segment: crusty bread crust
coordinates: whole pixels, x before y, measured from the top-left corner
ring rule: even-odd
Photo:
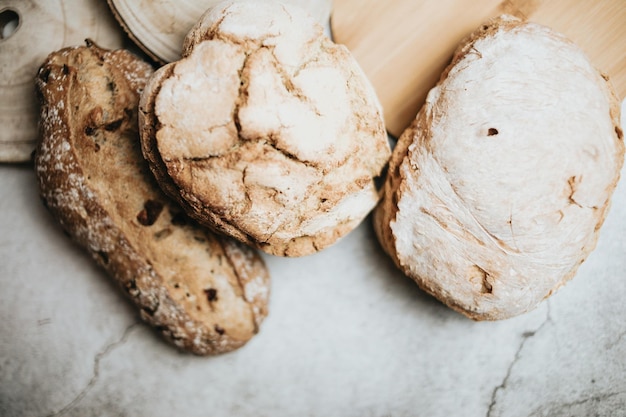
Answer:
[[[164,195],[153,178],[141,153],[137,125],[138,98],[153,70],[149,65],[124,50],[106,51],[89,42],[87,47],[67,48],[51,54],[39,70],[36,84],[41,103],[41,136],[35,154],[36,172],[43,202],[69,235],[90,254],[93,259],[110,274],[139,308],[141,317],[176,346],[199,355],[223,353],[242,346],[256,333],[267,312],[269,276],[261,258],[250,249],[232,240],[217,236],[198,226]]]
[[[283,256],[302,256],[316,252],[332,244],[355,228],[377,204],[379,196],[374,179],[380,175],[390,155],[381,109],[373,89],[349,52],[323,35],[323,30],[300,10],[275,2],[247,2],[223,2],[208,11],[186,37],[181,60],[159,68],[148,84],[140,101],[140,126],[143,152],[162,188],[199,222],[271,254]]]
[[[487,22],[461,42],[448,66],[412,124],[401,136],[391,158],[382,200],[374,214],[374,226],[381,245],[403,272],[416,281],[420,287],[454,309],[475,320],[496,320],[511,317],[533,309],[572,277],[580,265],[594,248],[624,161],[623,133],[619,125],[620,106],[608,80],[591,66],[578,48],[561,35],[547,28],[504,15]],[[478,89],[502,73],[481,73],[473,68],[479,64],[488,71],[521,46],[507,43],[518,36],[538,43],[527,48],[529,55],[511,63],[506,74],[508,81],[497,85],[498,90]],[[550,56],[545,66],[530,67],[536,51]],[[541,121],[560,110],[559,106],[567,107],[560,119]],[[542,90],[533,86],[549,76],[552,84]],[[579,131],[566,127],[580,120],[589,120]],[[569,66],[560,76],[558,69],[544,70],[551,64]],[[517,112],[517,116],[499,117],[504,110]],[[562,101],[561,94],[566,94],[572,102]],[[584,103],[593,95],[593,105]]]

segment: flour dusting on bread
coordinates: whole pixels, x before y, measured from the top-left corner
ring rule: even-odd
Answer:
[[[296,256],[311,254],[332,244],[355,228],[379,201],[379,194],[374,181],[381,173],[390,155],[381,109],[373,89],[348,50],[324,36],[322,28],[298,8],[271,1],[259,2],[240,1],[221,3],[208,11],[186,37],[182,59],[158,69],[141,98],[140,124],[143,152],[160,184],[193,218],[223,233],[275,255]]]
[[[141,154],[137,123],[138,99],[153,70],[149,65],[126,51],[107,51],[89,42],[86,47],[67,48],[51,54],[38,72],[37,88],[41,103],[41,137],[35,155],[35,164],[42,200],[70,236],[88,251],[95,261],[107,271],[139,308],[141,317],[177,346],[197,354],[215,354],[230,351],[243,345],[255,334],[267,313],[269,290],[269,276],[261,258],[249,248],[222,236],[218,236],[199,226],[161,191]]]
[[[624,146],[619,120],[619,104],[606,78],[594,68],[581,50],[563,36],[546,27],[505,16],[483,25],[460,45],[437,86],[432,89],[412,126],[403,133],[392,156],[383,199],[375,214],[375,226],[382,245],[402,270],[423,288],[457,310],[475,319],[503,319],[531,310],[573,276],[580,265],[594,248],[623,164]]]

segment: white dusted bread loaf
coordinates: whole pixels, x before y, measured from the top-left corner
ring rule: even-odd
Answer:
[[[150,66],[124,50],[106,51],[89,42],[87,47],[67,48],[51,54],[40,68],[36,82],[41,104],[41,137],[35,153],[35,166],[43,202],[68,234],[92,256],[126,292],[139,309],[141,317],[177,346],[197,354],[216,354],[232,350],[243,345],[256,333],[267,312],[269,276],[261,258],[250,249],[232,240],[211,233],[183,215],[181,209],[164,195],[154,180],[141,153],[137,125],[139,95],[152,71]]]
[[[410,127],[402,134],[392,156],[382,202],[375,212],[375,225],[380,242],[399,267],[422,288],[453,308],[476,320],[504,319],[531,310],[574,275],[580,265],[594,248],[622,167],[624,154],[623,134],[619,124],[619,104],[606,77],[596,70],[577,46],[548,28],[507,16],[502,16],[487,23],[462,42],[437,85],[430,91],[425,104]]]

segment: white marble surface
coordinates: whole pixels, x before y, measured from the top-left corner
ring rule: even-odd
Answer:
[[[299,259],[265,258],[273,278],[270,314],[257,337],[239,351],[217,357],[201,358],[178,352],[153,333],[103,272],[93,266],[88,257],[63,234],[38,199],[32,168],[0,165],[0,416],[213,416],[346,416],[365,417],[436,416],[626,416],[626,180],[621,180],[597,247],[570,283],[533,312],[507,321],[474,323],[423,294],[414,284],[400,274],[381,251],[368,221],[336,245],[316,255]]]

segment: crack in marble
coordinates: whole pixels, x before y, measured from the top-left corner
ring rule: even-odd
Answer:
[[[549,414],[545,414],[544,411],[546,411],[544,407],[535,410],[527,417],[534,417],[542,415],[555,415],[556,412],[561,412],[570,410],[574,407],[578,406],[583,405],[589,402],[600,403],[610,398],[623,394],[625,392],[611,392],[607,393],[604,393],[593,395],[589,397],[570,402],[558,403],[547,410]],[[563,415],[559,413],[558,415]]]
[[[121,337],[117,340],[108,344],[99,352],[94,357],[93,370],[93,374],[86,386],[68,403],[59,410],[51,414],[47,414],[46,417],[53,417],[62,415],[71,409],[83,399],[96,383],[99,377],[100,369],[100,362],[113,351],[113,350],[122,345],[126,342],[130,334],[140,323],[136,322],[128,326],[124,331]]]
[[[521,353],[527,341],[538,333],[547,323],[552,321],[550,309],[549,299],[546,303],[547,308],[545,320],[534,330],[522,332],[522,339],[518,348],[514,356],[501,383],[493,389],[490,403],[487,410],[486,417],[491,417],[497,402],[497,395],[499,391],[507,387],[507,384],[511,376],[513,368],[520,358],[521,357]]]

